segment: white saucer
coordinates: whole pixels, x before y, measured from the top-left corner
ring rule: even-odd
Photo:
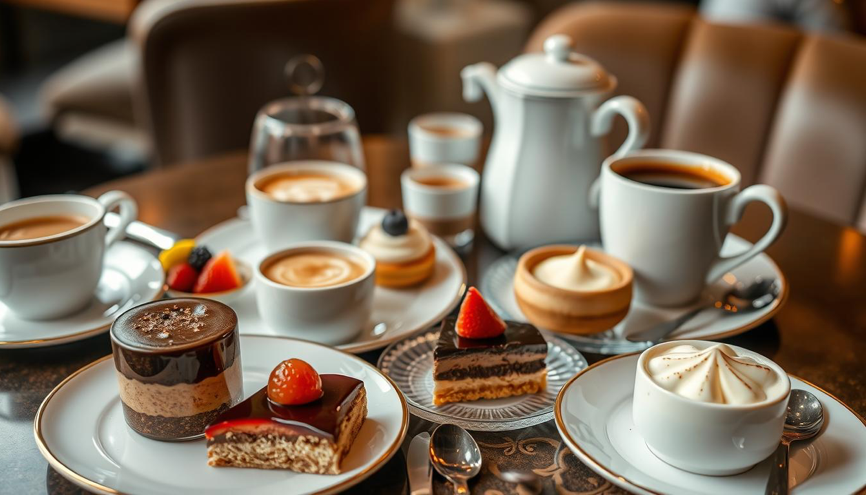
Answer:
[[[769,256],[762,253],[732,271],[706,289],[701,299],[702,304],[718,300],[734,284],[740,281],[748,283],[759,277],[777,279],[780,289],[780,295],[774,302],[762,309],[739,313],[725,313],[714,308],[707,308],[674,332],[668,339],[685,339],[716,340],[742,333],[755,327],[766,321],[779,311],[788,296],[788,284],[783,273]],[[655,307],[633,299],[629,314],[613,329],[595,335],[580,335],[558,334],[583,352],[607,354],[616,354],[641,351],[651,344],[628,341],[625,337],[659,323],[673,319],[695,307]],[[481,289],[487,300],[502,317],[514,320],[528,322],[515,299],[513,281],[520,253],[514,253],[503,256],[492,264],[482,277]],[[752,246],[750,242],[729,233],[721,251],[723,257],[740,253]],[[598,242],[586,243],[600,250]]]
[[[77,341],[94,336],[108,330],[115,317],[129,308],[158,298],[162,293],[164,281],[164,272],[157,258],[146,250],[132,243],[122,241],[115,244],[106,252],[103,272],[92,303],[86,308],[75,314],[55,320],[37,321],[22,320],[13,315],[4,304],[0,301],[0,349],[42,347]],[[45,305],[50,305],[52,301],[46,301]]]
[[[342,350],[357,353],[381,348],[401,338],[428,327],[444,318],[456,305],[464,291],[467,278],[464,266],[453,250],[437,237],[433,237],[436,250],[435,269],[433,275],[419,286],[403,289],[375,288],[373,313],[370,322],[353,341],[335,347]],[[264,247],[255,234],[251,223],[246,220],[232,219],[211,228],[197,237],[197,243],[206,245],[214,252],[228,249],[233,256],[245,261],[255,268],[267,254]],[[279,331],[269,328],[261,319],[256,306],[255,287],[228,303],[237,312],[241,333],[272,335],[279,336]],[[370,207],[364,207],[358,229],[359,235],[364,234],[373,224],[380,222],[386,210]]]
[[[337,475],[302,474],[284,470],[265,470],[207,466],[206,441],[162,442],[143,437],[130,430],[124,421],[113,360],[108,356],[81,369],[59,384],[45,399],[36,415],[34,426],[37,445],[52,467],[72,482],[85,489],[99,493],[160,494],[232,493],[277,494],[337,493],[363,480],[388,461],[399,448],[408,428],[409,415],[405,401],[392,382],[373,366],[357,357],[311,342],[264,336],[241,336],[241,347],[245,397],[264,387],[273,367],[282,360],[292,357],[302,357],[321,373],[340,373],[364,381],[368,397],[368,415],[343,465],[344,473]]]
[[[579,373],[565,385],[558,396],[555,408],[555,418],[558,430],[569,448],[582,462],[614,484],[633,493],[701,494],[763,494],[771,466],[770,460],[766,460],[743,474],[722,477],[704,476],[679,470],[661,461],[652,454],[634,427],[632,420],[632,397],[638,353],[610,358],[597,363]],[[863,491],[865,483],[865,421],[842,402],[817,387],[791,375],[792,388],[807,390],[816,395],[822,403],[825,414],[825,425],[821,434],[812,441],[793,444],[790,465],[790,494],[850,494]]]

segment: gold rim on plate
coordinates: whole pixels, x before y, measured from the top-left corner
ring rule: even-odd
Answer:
[[[602,475],[610,480],[615,479],[641,490],[649,494],[662,494],[631,481],[625,477],[610,470],[581,448],[571,435],[566,426],[561,413],[561,404],[565,393],[572,383],[582,375],[593,369],[609,362],[637,355],[643,352],[634,352],[609,357],[599,361],[580,371],[563,386],[557,396],[554,407],[555,421],[557,428],[570,450],[577,450],[576,456],[598,474]],[[788,374],[789,378],[794,378],[823,393],[843,406],[866,426],[865,419],[840,399],[818,386],[794,374]],[[851,494],[861,494],[867,486],[865,486]]]
[[[385,464],[399,450],[408,430],[409,422],[409,414],[406,400],[393,380],[371,364],[352,354],[315,342],[291,338],[251,334],[246,334],[241,337],[276,339],[290,341],[299,341],[345,355],[371,370],[388,382],[400,400],[402,411],[401,425],[398,436],[383,455],[373,463],[362,470],[349,480],[321,489],[314,494],[326,494],[337,493],[356,485],[366,479]],[[79,369],[63,380],[48,394],[39,407],[34,420],[34,434],[37,446],[40,452],[53,468],[65,478],[85,489],[105,494],[126,494],[117,490],[84,477],[63,464],[51,451],[42,434],[42,421],[44,413],[50,401],[64,386],[75,378],[89,369],[113,357],[108,355],[92,362]]]

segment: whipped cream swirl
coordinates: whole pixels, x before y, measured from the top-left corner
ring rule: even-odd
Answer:
[[[542,282],[560,289],[579,291],[603,290],[614,286],[620,281],[620,277],[615,269],[590,259],[586,255],[587,248],[582,244],[574,254],[550,257],[537,264],[533,269],[533,275]]]
[[[775,393],[782,383],[782,379],[775,370],[759,363],[751,357],[740,356],[730,347],[724,344],[716,344],[704,349],[699,349],[692,345],[685,344],[669,348],[647,361],[647,371],[656,384],[685,398],[703,402],[734,405],[744,405],[762,402]]]
[[[385,232],[381,225],[375,225],[361,241],[359,246],[372,255],[377,261],[387,263],[400,263],[421,258],[429,251],[432,245],[432,241],[429,233],[421,224],[414,220],[409,220],[409,229],[404,235],[393,236]]]

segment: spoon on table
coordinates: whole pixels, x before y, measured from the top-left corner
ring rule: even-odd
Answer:
[[[765,494],[788,494],[789,470],[789,447],[792,442],[809,439],[815,436],[820,430],[824,421],[823,407],[817,397],[810,392],[798,389],[792,389],[789,399],[783,434],[780,445],[772,456],[773,464],[766,488]]]
[[[633,342],[655,342],[660,341],[707,308],[714,307],[729,313],[736,313],[760,309],[769,305],[776,299],[781,291],[776,279],[764,278],[758,278],[752,283],[746,286],[736,285],[718,301],[707,305],[702,305],[672,320],[661,323],[649,328],[627,336],[627,340]]]
[[[430,444],[430,455],[432,464],[436,471],[451,482],[455,489],[455,494],[469,494],[467,481],[479,473],[482,465],[482,456],[478,445],[469,433],[461,427],[451,424],[444,424],[437,427],[431,435]]]

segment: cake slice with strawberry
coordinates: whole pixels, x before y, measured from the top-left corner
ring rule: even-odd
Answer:
[[[545,390],[547,374],[545,359],[547,355],[547,342],[537,329],[529,324],[505,321],[493,311],[476,288],[471,287],[467,292],[457,317],[448,318],[443,321],[437,344],[434,351],[434,404],[439,405],[455,402],[500,398],[535,393]]]

